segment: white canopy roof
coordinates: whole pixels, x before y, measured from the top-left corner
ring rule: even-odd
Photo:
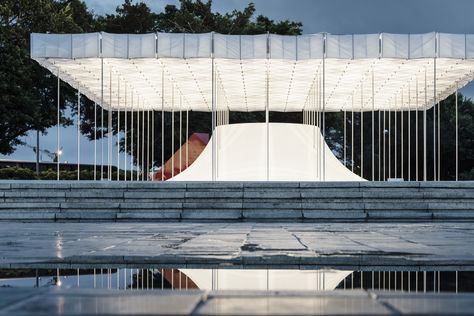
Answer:
[[[472,80],[474,75],[474,35],[437,33],[417,34],[372,34],[350,35],[316,34],[296,36],[262,35],[183,34],[156,33],[146,34],[120,34],[98,33],[74,34],[42,34],[32,33],[31,38],[31,57],[55,74],[88,97],[106,108],[136,110],[151,109],[168,111],[182,109],[210,112],[212,99],[212,60],[216,71],[216,105],[219,110],[244,111],[261,111],[265,109],[267,75],[269,92],[269,110],[274,111],[298,111],[322,105],[322,87],[324,83],[326,111],[353,110],[357,111],[422,109],[431,107],[434,101],[443,99]],[[103,68],[103,84],[100,76]],[[323,63],[325,75],[323,80]]]

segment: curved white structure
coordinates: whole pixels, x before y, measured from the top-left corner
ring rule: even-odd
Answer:
[[[216,150],[216,181],[267,181],[267,167],[269,172],[268,180],[273,181],[341,181],[360,181],[365,180],[348,169],[336,158],[322,138],[318,128],[310,125],[283,123],[270,123],[268,133],[268,167],[267,163],[267,127],[265,123],[245,123],[218,126],[214,134]],[[212,180],[212,137],[207,146],[195,162],[187,169],[170,180],[179,181],[205,181]],[[323,177],[323,169],[326,169]]]
[[[185,274],[202,290],[314,290],[333,290],[353,271],[325,270],[240,270],[224,269],[218,270],[180,269]]]

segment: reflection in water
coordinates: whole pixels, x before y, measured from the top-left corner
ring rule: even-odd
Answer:
[[[84,270],[74,269],[62,270],[58,269],[44,270],[0,270],[0,287],[43,287],[60,286],[66,288],[76,287],[85,288],[100,288],[132,290],[165,289],[180,290],[200,289],[205,290],[310,290],[357,289],[420,292],[474,292],[474,271],[359,271],[315,270],[260,270],[226,269],[112,269],[97,268]]]

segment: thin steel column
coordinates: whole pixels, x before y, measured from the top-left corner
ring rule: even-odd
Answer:
[[[392,175],[391,172],[392,161],[391,156],[391,111],[389,111],[388,120],[388,178],[391,178]]]
[[[360,126],[360,158],[361,156],[360,163],[360,174],[361,178],[364,178],[364,172],[363,174],[364,167],[364,163],[363,165],[364,159],[364,116],[363,105],[364,101],[363,96],[363,83],[361,83],[361,100],[360,119],[361,117]]]
[[[386,111],[383,111],[383,130],[382,134],[383,152],[383,180],[386,181]]]
[[[211,75],[211,106],[212,104],[211,111],[211,121],[212,145],[211,143],[212,149],[212,181],[216,181],[216,135],[214,135],[215,130],[216,126],[216,112],[215,114],[216,106],[216,85],[215,74],[214,51],[214,34],[212,31],[211,36]]]
[[[60,72],[58,67],[57,80],[57,148],[56,152],[57,166],[57,181],[61,180],[60,179]]]
[[[408,87],[408,133],[408,177],[408,181],[411,181],[411,99],[410,84]]]
[[[127,86],[125,85],[124,97],[124,101],[126,108],[124,112],[124,121],[125,126],[124,137],[124,180],[127,181],[127,177],[128,169],[127,171],[128,161],[128,144],[127,140],[128,136],[128,132],[127,107],[128,107],[127,100]]]
[[[111,182],[112,176],[111,172],[112,160],[112,138],[113,134],[112,129],[112,114],[113,116],[112,107],[112,73],[110,70],[109,75],[109,99],[108,120],[108,132],[107,157],[107,164],[108,162],[107,171],[107,180]]]
[[[174,151],[175,145],[174,136],[175,122],[174,103],[174,85],[173,83],[172,90],[172,104],[171,115],[172,115],[171,119],[172,123],[171,128],[171,140],[172,144],[171,149],[171,153],[172,157],[171,162],[171,177],[174,177],[174,167],[175,169],[174,162]]]
[[[394,168],[394,178],[398,178],[398,131],[397,133],[398,128],[398,124],[397,120],[398,114],[397,98],[395,95],[395,102],[394,121],[394,125],[395,123],[394,130],[394,152],[395,160],[394,158],[395,163]]]
[[[136,158],[137,164],[136,162],[137,168],[136,181],[139,181],[140,179],[140,173],[142,170],[142,168],[140,156],[140,101],[138,97],[137,98],[137,114],[136,112],[137,120],[137,136],[136,140],[137,146],[136,154]]]
[[[96,169],[97,163],[97,104],[98,103],[94,102],[94,166],[93,177],[95,182],[97,179]]]
[[[416,164],[415,169],[416,175],[415,180],[418,181],[419,177],[419,143],[419,137],[418,133],[419,125],[419,112],[418,107],[419,103],[418,98],[419,98],[418,87],[418,77],[416,77],[416,92],[415,90],[416,95],[415,114],[416,114],[415,125],[415,156]]]
[[[458,136],[459,132],[458,127],[458,89],[456,89],[455,94],[455,161],[455,180],[458,181],[459,161],[458,141]],[[457,272],[456,271],[456,275],[457,277]],[[456,277],[456,280],[457,282],[457,278]],[[456,289],[457,291],[457,286]]]
[[[402,91],[401,101],[400,110],[401,108],[400,115],[401,127],[400,131],[401,145],[401,178],[404,179],[404,134],[404,113],[403,109],[404,105],[403,90]]]
[[[77,98],[78,96],[77,103],[78,108],[77,117],[77,179],[79,182],[80,178],[80,131],[81,121],[80,117],[81,113],[80,109],[81,107],[81,94],[79,89],[77,92]]]
[[[424,81],[425,87],[425,102],[423,112],[423,181],[427,181],[427,115],[426,111],[427,112],[426,108],[428,103],[427,102],[427,70],[425,66],[425,83]]]
[[[180,93],[180,97],[179,114],[179,145],[181,149],[182,143],[182,96]],[[182,153],[180,149],[179,166],[179,170],[181,174],[182,171]]]
[[[103,180],[104,176],[104,147],[104,79],[103,62],[103,58],[101,58],[101,105],[100,103],[101,111],[101,169],[100,180]]]
[[[117,103],[118,101],[117,108],[117,181],[121,180],[120,179],[120,79],[118,78],[117,82],[118,86],[117,95]]]
[[[433,69],[433,146],[434,144],[433,151],[433,162],[434,174],[433,178],[435,182],[437,179],[437,171],[436,166],[437,162],[436,151],[436,111],[437,95],[436,86],[437,82],[436,81],[437,77],[436,72],[436,57],[434,58]],[[437,53],[437,35],[435,38],[436,40],[435,50]],[[438,106],[439,108],[439,103]]]
[[[186,168],[188,168],[189,164],[189,152],[188,148],[189,144],[188,140],[189,136],[189,112],[187,108],[186,111]]]
[[[162,76],[161,99],[161,143],[161,180],[164,181],[165,164],[164,159],[164,144],[165,122],[164,101],[164,70],[162,67]]]
[[[375,121],[375,117],[374,110],[375,106],[374,93],[374,72],[372,68],[372,121],[371,125],[372,129],[372,175],[372,181],[376,180],[375,179],[375,126],[374,128]]]
[[[381,141],[381,111],[379,108],[378,113],[378,181],[381,181]]]
[[[268,62],[267,60],[266,81],[266,89],[265,94],[266,92],[265,113],[266,133],[266,180],[269,181],[270,172],[269,159],[269,136],[270,138],[269,129],[269,75]]]
[[[351,121],[351,161],[352,159],[351,166],[351,171],[354,172],[354,165],[355,161],[354,156],[354,94],[352,94],[352,98]]]
[[[343,115],[343,150],[343,158],[344,166],[346,166],[346,125],[347,121],[346,116],[346,110],[344,110]]]
[[[441,181],[441,127],[440,123],[441,123],[440,119],[441,109],[441,101],[438,101],[438,117],[437,132],[438,140],[437,147],[438,151],[437,167],[438,181]]]
[[[145,115],[144,102],[143,99],[141,104],[142,106],[142,122],[141,126],[142,130],[141,131],[141,151],[142,167],[142,171],[141,180],[144,181],[145,181],[145,173],[147,170],[147,168],[145,164],[146,160],[145,159]]]
[[[152,148],[151,152],[151,168],[154,170],[155,149],[155,111],[153,110],[151,110],[152,116],[152,132],[151,139],[152,143],[151,148]],[[151,178],[151,180],[154,180],[154,178]],[[154,176],[154,173],[153,174]]]
[[[147,115],[147,125],[146,144],[147,142],[146,151],[146,155],[147,153],[146,160],[146,164],[147,168],[146,169],[146,173],[145,180],[148,181],[149,179],[150,161],[150,118],[150,110],[148,110],[146,111]]]
[[[327,35],[325,32],[324,37],[324,46],[323,44],[324,49],[323,53],[322,82],[322,119],[323,141],[322,145],[323,165],[323,181],[327,180],[326,179],[325,176],[326,172],[325,145],[325,137],[326,133],[325,128],[325,111],[326,101],[325,97],[326,81],[326,77],[325,79],[326,73],[326,48]]]
[[[131,96],[131,110],[130,117],[131,123],[130,134],[131,132],[130,139],[131,144],[130,149],[131,158],[130,165],[130,180],[134,182],[134,172],[133,170],[134,160],[136,160],[136,156],[134,148],[134,100],[133,91],[132,89]]]

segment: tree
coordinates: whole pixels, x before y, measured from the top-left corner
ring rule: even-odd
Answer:
[[[56,123],[56,99],[57,85],[55,76],[30,59],[29,53],[30,41],[30,32],[53,32],[60,33],[89,31],[92,18],[85,5],[79,0],[60,1],[46,0],[4,0],[0,5],[0,61],[0,111],[0,153],[5,154],[12,153],[18,145],[22,143],[20,139],[31,130],[44,131]],[[70,87],[63,84],[60,102],[62,113],[72,101],[74,90]],[[70,124],[69,119],[61,115],[61,124]]]

